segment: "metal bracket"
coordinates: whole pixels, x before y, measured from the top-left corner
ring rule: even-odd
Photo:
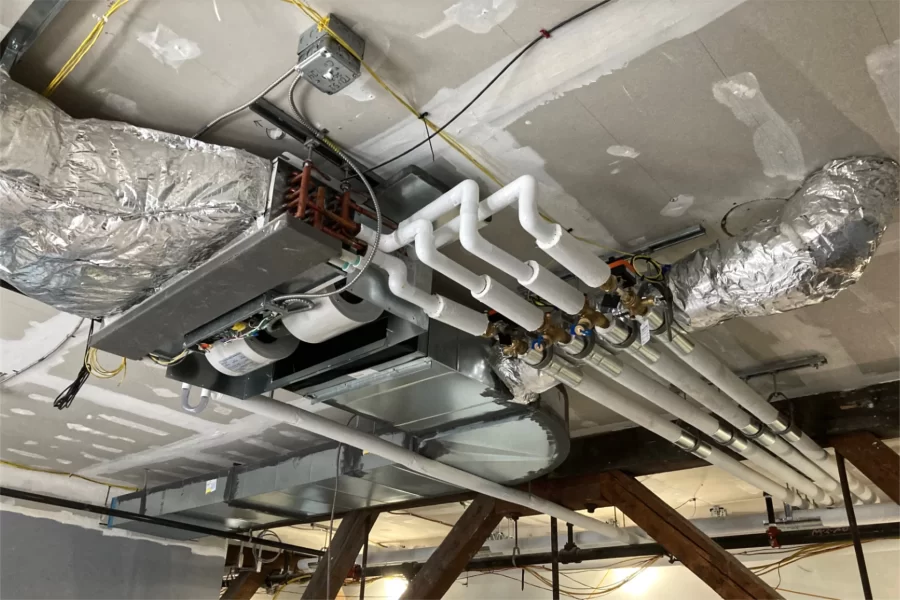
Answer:
[[[25,54],[47,26],[66,4],[68,0],[33,0],[26,10],[12,27],[0,45],[0,68],[8,72]]]
[[[819,353],[791,359],[775,361],[755,367],[735,372],[741,379],[748,380],[753,378],[811,367],[818,368],[827,364],[827,358]]]

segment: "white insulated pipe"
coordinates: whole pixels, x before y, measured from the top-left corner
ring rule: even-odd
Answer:
[[[673,334],[673,340],[669,341],[666,335],[656,336],[659,340],[682,360],[775,432],[783,437],[802,453],[819,465],[833,478],[838,479],[839,475],[834,459],[805,433],[784,418],[776,408],[771,405],[729,369],[710,351],[704,346],[693,342],[683,333]],[[848,481],[851,492],[864,503],[874,502],[877,498],[873,490],[848,473]],[[654,313],[650,314],[657,328],[662,325],[661,318]]]
[[[480,336],[486,333],[488,326],[488,319],[486,315],[457,303],[442,296],[430,294],[409,283],[407,265],[399,258],[376,250],[373,262],[387,272],[389,288],[394,295],[419,307],[430,317],[475,336]],[[355,263],[349,263],[349,267],[356,267],[360,260],[357,256]]]
[[[515,278],[519,283],[565,313],[572,315],[580,313],[585,304],[585,295],[565,282],[535,261],[523,262],[489,242],[480,234],[478,214],[479,204],[477,198],[464,198],[460,207],[459,224],[460,222],[459,239],[464,249]]]
[[[242,400],[223,395],[219,401],[234,407],[294,426],[304,430],[373,454],[403,466],[412,471],[433,479],[531,509],[594,532],[627,545],[647,541],[635,534],[599,521],[523,491],[507,487],[429,458],[370,434],[349,427],[283,402],[261,395],[253,396]]]
[[[396,242],[405,245],[413,241],[416,255],[422,263],[460,284],[471,292],[472,296],[528,331],[537,331],[544,324],[544,312],[515,293],[486,275],[478,275],[439,252],[435,245],[432,224],[426,219],[411,220],[407,219],[399,225],[394,234]],[[360,238],[370,243],[374,238],[374,231],[364,226],[360,230]]]
[[[666,420],[619,394],[588,373],[582,375],[580,381],[557,377],[557,379],[583,394],[587,397],[680,447],[688,450],[707,461],[785,503],[801,508],[807,508],[810,504],[793,490],[789,489],[741,463],[717,448],[696,441],[692,436],[670,421]],[[549,375],[556,376],[552,371],[543,371]],[[695,450],[690,450],[690,446],[696,446]]]
[[[665,349],[659,349],[649,346],[642,346],[636,341],[626,348],[627,352],[663,378],[692,398],[708,410],[719,416],[743,434],[752,437],[756,443],[780,457],[830,494],[833,501],[841,502],[840,484],[819,466],[781,438],[775,435],[751,416],[732,399],[704,381],[696,372]],[[613,320],[607,328],[596,327],[595,331],[612,344],[618,344],[627,338],[627,332],[620,332]]]
[[[619,361],[601,349],[593,348],[580,362],[629,389],[642,397],[732,449],[763,469],[777,481],[787,483],[819,504],[832,505],[835,501],[814,483],[797,472],[787,464],[746,439],[729,427],[723,428],[716,418],[630,366]],[[573,338],[573,342],[563,346],[566,351],[578,354],[589,348],[583,338]]]

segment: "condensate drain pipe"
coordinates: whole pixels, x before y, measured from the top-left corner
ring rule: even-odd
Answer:
[[[569,342],[560,346],[574,359],[627,388],[714,439],[721,444],[730,448],[759,466],[778,481],[786,482],[819,504],[832,505],[834,500],[814,483],[777,458],[745,438],[729,426],[721,424],[716,418],[630,366],[621,362],[594,344],[593,337],[576,336]]]
[[[703,345],[694,343],[683,332],[673,332],[673,340],[669,341],[666,333],[655,337],[676,354],[679,358],[721,390],[773,431],[781,436],[811,460],[819,465],[834,479],[839,477],[836,465],[833,458],[804,432],[764,399],[729,369],[711,352]],[[851,491],[864,503],[874,502],[877,498],[872,489],[852,476],[847,475]],[[663,330],[664,318],[652,311],[647,315],[651,325],[655,330]]]
[[[584,373],[581,369],[552,352],[532,349],[522,358],[527,364],[580,392],[589,398],[678,446],[769,494],[787,504],[806,509],[810,504],[796,492],[783,486],[732,458],[717,448],[711,446],[669,421],[622,396],[596,378]]]
[[[352,428],[269,397],[257,395],[242,400],[222,395],[219,402],[278,421],[376,455],[403,466],[412,471],[433,479],[531,509],[597,533],[626,545],[648,541],[629,531],[612,526],[520,490],[513,489],[428,458],[378,437]]]

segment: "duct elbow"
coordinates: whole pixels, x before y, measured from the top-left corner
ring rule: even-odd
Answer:
[[[890,220],[898,199],[898,164],[891,159],[875,157],[857,157],[831,161],[807,178],[799,190],[787,201],[780,219],[766,227],[754,229],[743,235],[699,249],[673,265],[669,275],[673,296],[686,324],[695,329],[703,329],[739,316],[759,316],[783,312],[828,300],[859,279],[873,255]]]

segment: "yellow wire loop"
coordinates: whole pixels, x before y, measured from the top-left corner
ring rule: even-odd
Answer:
[[[103,15],[98,18],[97,22],[89,33],[71,56],[47,86],[42,93],[46,97],[50,97],[90,50],[99,38],[110,16],[111,16],[130,0],[116,0]]]

